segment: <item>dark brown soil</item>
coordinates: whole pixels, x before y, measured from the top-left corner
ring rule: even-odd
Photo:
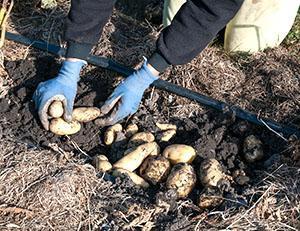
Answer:
[[[247,205],[247,198],[242,197],[244,190],[257,181],[253,169],[261,169],[270,167],[275,154],[280,152],[285,148],[285,144],[280,139],[261,127],[255,127],[243,121],[238,121],[232,116],[213,111],[202,111],[197,117],[185,118],[168,116],[161,112],[160,108],[170,107],[169,101],[159,97],[149,99],[149,93],[147,93],[143,104],[138,112],[131,121],[137,124],[141,130],[150,131],[157,133],[156,122],[171,122],[178,125],[178,134],[167,143],[159,143],[162,148],[172,143],[182,143],[191,145],[196,148],[198,156],[195,165],[196,169],[202,158],[216,158],[221,162],[225,172],[230,176],[236,170],[244,170],[249,178],[245,180],[240,179],[235,183],[226,181],[220,186],[227,197],[231,198],[231,202],[222,203],[224,207],[231,205],[235,200],[236,206],[241,202]],[[26,144],[30,147],[48,148],[54,143],[66,151],[72,151],[76,154],[82,153],[72,144],[72,140],[86,153],[91,156],[101,153],[109,153],[110,161],[116,161],[122,154],[126,147],[122,142],[114,145],[110,148],[105,147],[101,140],[104,128],[97,127],[93,122],[85,124],[79,133],[68,138],[63,136],[59,137],[47,131],[43,130],[37,116],[31,97],[38,83],[54,76],[59,68],[53,57],[48,56],[37,59],[33,58],[16,62],[6,62],[5,67],[9,75],[14,81],[15,85],[6,97],[0,101],[0,115],[2,119],[1,127],[1,139],[15,139]],[[113,86],[115,74],[99,69],[94,69],[85,73],[78,86],[78,95],[75,102],[75,106],[99,106],[108,96]],[[245,162],[242,156],[242,145],[244,138],[252,133],[258,136],[264,144],[265,158],[260,162],[252,165]],[[195,200],[195,195],[202,188],[196,188],[191,197]]]

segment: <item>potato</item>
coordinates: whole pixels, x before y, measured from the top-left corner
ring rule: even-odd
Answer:
[[[160,151],[160,148],[156,142],[153,142],[149,143],[143,144],[135,148],[129,149],[123,154],[126,155],[115,163],[113,165],[114,168],[121,168],[129,171],[133,171],[137,169],[142,163],[147,156],[152,155],[158,155]]]
[[[60,118],[64,113],[63,103],[60,101],[53,101],[49,107],[48,109],[48,113],[51,117],[56,118]]]
[[[235,170],[232,175],[232,178],[233,176],[235,182],[240,185],[244,185],[248,183],[250,179],[242,169],[237,169],[239,170]]]
[[[104,143],[107,145],[111,145],[114,141],[116,137],[116,135],[117,133],[122,131],[122,125],[120,124],[116,124],[114,125],[109,127],[106,131],[104,135]]]
[[[205,188],[203,192],[199,195],[198,202],[198,206],[203,209],[209,208],[213,208],[219,206],[223,201],[223,196],[221,190],[216,187],[207,187],[209,188]]]
[[[141,176],[148,181],[154,185],[166,179],[170,171],[171,167],[169,160],[162,156],[148,156],[144,161],[140,167],[140,176]]]
[[[61,118],[55,118],[50,121],[50,123],[49,128],[52,133],[59,135],[69,135],[77,133],[79,130],[80,132],[81,127],[80,123],[76,121],[67,122],[65,121]]]
[[[147,143],[153,142],[155,139],[154,135],[150,132],[141,132],[134,134],[129,141],[127,146],[128,148],[135,147],[142,144]]]
[[[176,130],[172,129],[168,129],[170,130],[167,130],[163,132],[157,137],[160,142],[167,142],[173,137],[176,135]]]
[[[173,130],[177,130],[177,126],[172,124],[162,123],[156,123],[156,125],[159,129],[163,131],[167,130],[171,130],[169,129]]]
[[[246,137],[244,141],[243,147],[243,151],[245,160],[249,163],[253,163],[260,160],[264,157],[263,146],[262,148],[262,143],[258,138],[253,135],[249,135],[251,136]]]
[[[118,168],[117,168],[113,170],[112,175],[116,177],[119,177],[123,174],[129,175],[128,176],[133,182],[135,184],[143,188],[148,188],[149,186],[149,184],[141,177],[134,173],[124,169]]]
[[[125,130],[126,134],[126,137],[130,138],[131,137],[138,132],[138,126],[135,124],[129,124]]]
[[[186,163],[181,163],[176,165],[172,168],[172,169],[170,174],[167,179],[166,186],[168,189],[172,189],[176,190],[179,199],[180,198],[186,198],[190,193],[194,187],[196,182],[196,175],[194,170],[192,166]]]
[[[94,157],[92,162],[93,164],[93,165],[97,171],[101,171],[104,172],[108,171],[112,169],[112,165],[111,164],[108,160],[108,158],[104,155],[98,155]]]
[[[170,160],[170,161],[172,164],[185,163],[190,163],[194,160],[196,156],[196,152],[194,148],[190,146],[181,144],[174,144],[165,148],[163,152],[163,156]]]
[[[218,183],[221,179],[222,181],[223,175],[222,168],[219,162],[215,159],[205,159],[201,164],[200,166],[199,173],[200,180],[203,186],[207,186],[205,187],[212,186],[217,186]]]
[[[96,118],[100,116],[101,113],[99,108],[95,107],[78,107],[73,110],[72,116],[73,120],[75,120],[81,122],[89,122],[96,119]]]

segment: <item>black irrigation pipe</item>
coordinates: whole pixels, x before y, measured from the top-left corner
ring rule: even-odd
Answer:
[[[293,126],[284,125],[274,121],[270,119],[262,118],[255,114],[242,109],[239,107],[230,105],[221,101],[216,100],[193,91],[169,82],[160,79],[155,81],[152,85],[159,89],[164,90],[189,99],[211,108],[224,112],[229,112],[239,118],[261,126],[266,126],[270,129],[281,135],[288,137],[292,135],[296,135],[300,139],[300,130]],[[64,48],[38,40],[32,40],[21,35],[16,34],[8,32],[6,32],[6,38],[13,41],[45,51],[51,53],[55,55],[64,56],[66,51]],[[121,74],[125,77],[129,75],[134,72],[134,69],[129,67],[124,66],[108,58],[89,55],[87,59],[87,62],[93,65],[97,66],[117,72]]]

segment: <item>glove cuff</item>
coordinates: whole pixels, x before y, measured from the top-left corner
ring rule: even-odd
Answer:
[[[137,80],[133,86],[131,87],[137,88],[137,87],[142,89],[143,90],[147,89],[154,81],[158,79],[158,76],[153,75],[151,71],[147,66],[148,63],[146,58],[144,56],[145,61],[143,64],[143,66],[133,74],[137,79]]]
[[[59,76],[63,77],[66,79],[78,82],[80,78],[80,72],[82,68],[86,63],[87,65],[86,61],[82,60],[75,61],[71,61],[65,60],[62,64],[62,66],[59,72]]]

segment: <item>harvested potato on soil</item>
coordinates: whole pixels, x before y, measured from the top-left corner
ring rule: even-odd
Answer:
[[[99,117],[101,113],[99,108],[95,107],[78,107],[73,110],[72,116],[73,120],[75,120],[81,122],[89,122],[94,120],[98,117]]]
[[[48,113],[51,117],[55,118],[59,118],[64,114],[64,110],[63,105],[61,101],[56,101],[52,102],[50,106],[49,105]]]
[[[155,139],[154,135],[150,132],[140,132],[135,134],[134,134],[129,141],[127,146],[128,148],[133,147],[135,147],[142,144],[147,143],[153,142]]]
[[[203,209],[209,208],[213,208],[219,206],[223,201],[223,197],[222,193],[219,188],[215,187],[207,187],[209,188],[205,188],[200,194],[198,200],[198,206]]]
[[[165,148],[163,152],[163,156],[170,160],[170,161],[172,164],[185,163],[190,163],[194,160],[196,156],[196,152],[194,148],[190,146],[181,144],[174,144]]]
[[[167,130],[171,130],[169,129],[173,130],[177,130],[177,126],[172,124],[162,123],[156,123],[156,125],[159,129],[163,131]]]
[[[253,163],[262,159],[264,155],[262,144],[262,143],[258,138],[253,135],[249,135],[251,136],[246,137],[244,141],[243,147],[243,151],[245,160],[249,163]]]
[[[81,127],[80,123],[77,121],[66,122],[66,121],[61,118],[55,118],[50,121],[49,130],[53,133],[59,135],[71,135],[77,133],[79,130],[80,132]]]
[[[93,165],[97,171],[101,171],[104,172],[108,171],[112,169],[112,166],[108,159],[105,155],[98,155],[94,157],[92,162],[93,164]]]
[[[166,179],[170,171],[171,167],[171,165],[168,159],[162,156],[148,156],[144,161],[140,167],[140,175],[145,179],[155,185],[160,182],[161,182]]]
[[[123,174],[129,175],[128,176],[133,182],[134,183],[139,186],[143,188],[148,188],[149,186],[149,184],[141,177],[137,175],[137,174],[124,169],[123,169],[118,168],[113,170],[112,175],[116,177],[120,177]]]
[[[130,138],[131,137],[138,132],[138,126],[135,124],[130,124],[126,127],[125,131],[126,133],[126,137]]]
[[[174,129],[170,129],[168,130],[167,130],[163,132],[160,134],[159,135],[157,139],[161,142],[167,142],[176,135],[176,130]]]
[[[156,142],[153,142],[149,143],[143,144],[135,148],[133,148],[126,150],[124,154],[125,156],[119,160],[115,163],[113,165],[114,168],[121,168],[129,171],[133,171],[137,169],[148,156],[154,156],[159,154],[160,152],[160,148]]]
[[[167,179],[166,186],[168,189],[172,189],[176,190],[178,198],[186,198],[190,193],[194,187],[196,182],[196,175],[194,170],[192,166],[186,163],[182,163],[175,165],[172,169],[170,174]]]
[[[106,131],[104,135],[104,143],[107,145],[111,145],[114,141],[116,137],[116,135],[117,133],[122,131],[122,125],[120,124],[117,124],[110,126]]]
[[[223,178],[223,173],[222,168],[219,162],[215,159],[205,159],[201,164],[200,166],[199,173],[200,180],[203,186],[217,186],[218,182]]]

